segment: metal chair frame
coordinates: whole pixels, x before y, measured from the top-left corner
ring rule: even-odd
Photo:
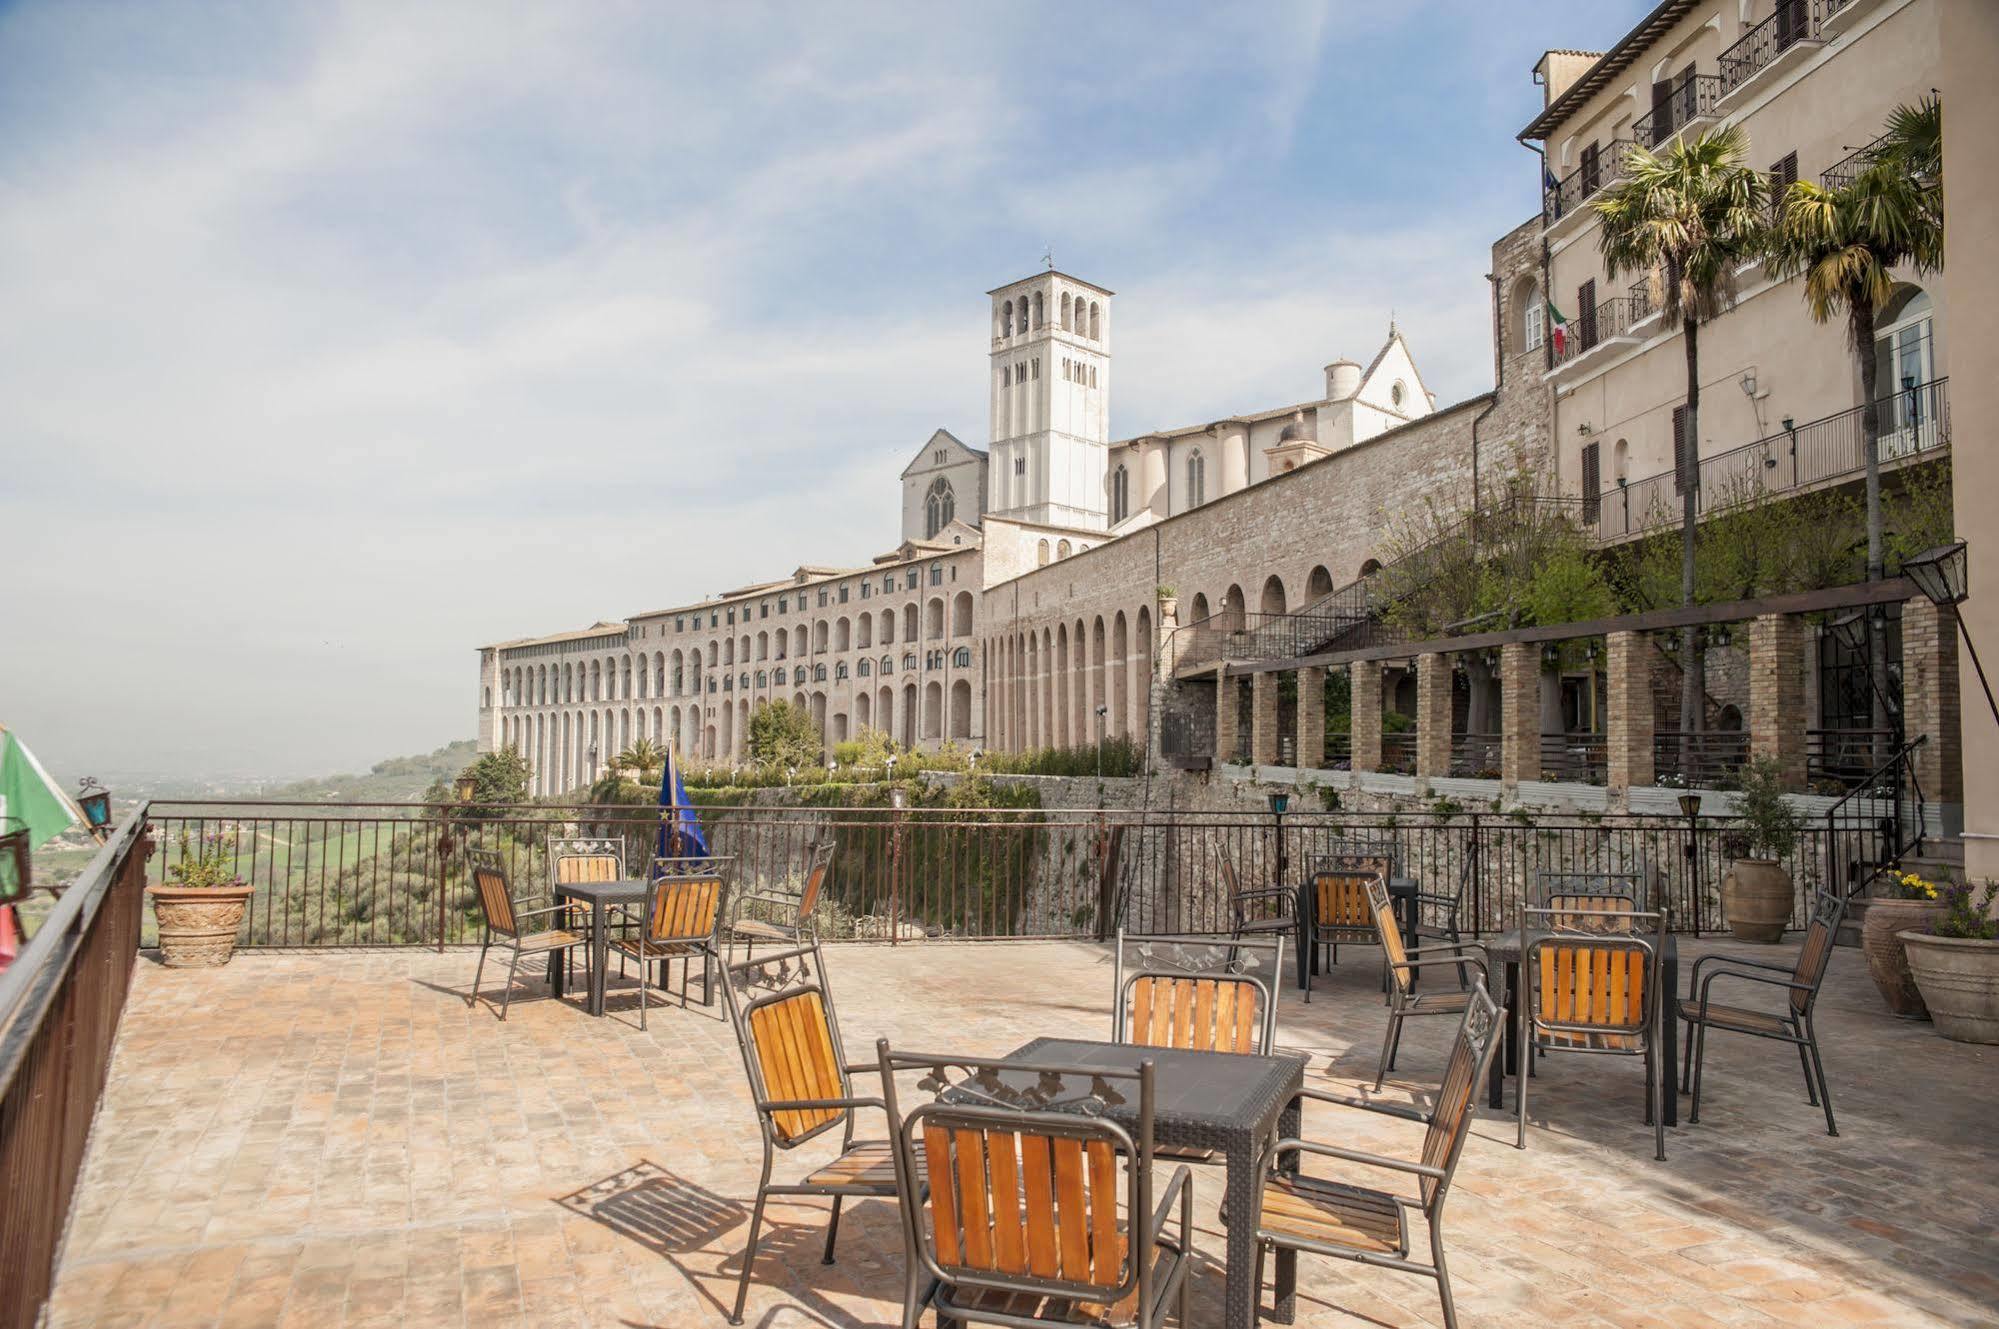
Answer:
[[[740,1326],[769,1196],[822,1196],[832,1201],[822,1263],[832,1264],[842,1203],[848,1197],[895,1197],[900,1194],[893,1171],[884,1179],[818,1180],[857,1154],[854,1127],[856,1110],[869,1107],[888,1113],[885,1097],[854,1094],[851,1075],[876,1072],[877,1062],[849,1063],[845,1054],[830,982],[817,940],[792,948],[723,964],[723,989],[749,1081],[761,1137],[762,1163],[731,1323]],[[816,998],[820,1019],[815,1027],[787,1021],[780,1030],[775,1016],[765,1027],[774,1039],[785,1031],[825,1040],[818,1050],[828,1056],[827,1064],[811,1066],[836,1092],[799,1098],[774,1096],[761,1061],[757,1014],[781,1003]],[[777,1150],[789,1151],[838,1127],[841,1133],[841,1159],[795,1183],[771,1184]],[[773,1063],[788,1074],[798,1074],[798,1066],[780,1059]]]
[[[1230,898],[1232,928],[1231,935],[1236,941],[1255,936],[1275,936],[1280,944],[1299,930],[1295,890],[1282,885],[1247,889],[1242,887],[1232,861],[1225,856],[1220,859],[1221,870]],[[1281,949],[1275,987],[1281,987]],[[1309,982],[1305,985],[1306,1001],[1310,1000]]]
[[[1187,1268],[1193,1230],[1191,1170],[1180,1165],[1153,1202],[1154,1065],[1143,1060],[1135,1072],[1049,1063],[990,1063],[959,1056],[895,1052],[884,1038],[877,1045],[880,1077],[894,1131],[907,1262],[903,1329],[915,1329],[926,1309],[934,1309],[941,1325],[991,1324],[1024,1329],[1078,1322],[1070,1313],[1081,1306],[1122,1307],[1128,1299],[1135,1329],[1158,1329],[1173,1311],[1181,1325],[1189,1325]],[[902,1117],[896,1078],[916,1072],[929,1099]],[[1139,1107],[1133,1130],[1101,1115],[1104,1108],[1129,1103],[1133,1094]],[[1107,1241],[1118,1251],[1113,1278],[1103,1275],[1097,1250]],[[1174,1256],[1161,1279],[1153,1267],[1161,1249]],[[1033,1251],[1037,1232],[1047,1244],[1039,1256]],[[1177,1207],[1178,1236],[1167,1232]],[[962,1152],[970,1146],[981,1155],[967,1162]],[[1059,1247],[1052,1231],[1061,1212]],[[1088,1201],[1089,1223],[1076,1211]],[[1122,1192],[1124,1219],[1115,1211]]]
[[[1416,1198],[1385,1192],[1359,1192],[1395,1205],[1403,1240],[1399,1253],[1392,1255],[1271,1230],[1266,1223],[1265,1198],[1271,1182],[1259,1189],[1257,1209],[1258,1262],[1257,1283],[1261,1287],[1265,1252],[1276,1249],[1304,1251],[1430,1277],[1437,1282],[1445,1328],[1456,1329],[1457,1322],[1443,1239],[1443,1212],[1469,1130],[1476,1098],[1498,1046],[1503,1014],[1481,981],[1472,987],[1433,1110],[1356,1099],[1309,1087],[1300,1092],[1308,1099],[1411,1121],[1427,1127],[1418,1162],[1295,1138],[1278,1139],[1268,1148],[1261,1172],[1267,1179],[1277,1176],[1272,1167],[1288,1156],[1310,1154],[1410,1174],[1418,1178]],[[1432,1258],[1429,1264],[1407,1258],[1407,1218],[1413,1212],[1424,1216]]]
[[[1661,1098],[1666,1085],[1657,1060],[1657,1031],[1661,997],[1658,960],[1665,933],[1666,915],[1614,909],[1584,910],[1562,907],[1554,910],[1528,909],[1523,912],[1523,929],[1550,933],[1531,941],[1521,955],[1518,1023],[1521,1064],[1516,1080],[1517,1148],[1526,1149],[1527,1084],[1535,1075],[1535,1057],[1554,1051],[1643,1058],[1646,1078],[1645,1123],[1654,1127],[1656,1160],[1665,1160],[1664,1121]],[[1543,1014],[1543,996],[1547,973],[1541,956],[1550,949],[1575,951],[1590,956],[1592,981],[1612,982],[1612,993],[1604,998],[1605,1018],[1565,1018]],[[1642,986],[1636,1019],[1615,1019],[1611,1008],[1617,984],[1611,979],[1619,955],[1637,955]],[[1600,1047],[1577,1041],[1594,1037],[1605,1039]],[[1641,925],[1653,929],[1650,939],[1639,932]],[[1596,957],[1608,958],[1598,974]]]
[[[746,953],[753,953],[756,942],[762,940],[794,945],[816,936],[817,930],[814,914],[834,857],[836,841],[828,839],[810,846],[805,879],[797,893],[767,888],[744,891],[736,896],[733,914],[728,923],[728,940],[731,950],[738,939],[745,941]],[[773,916],[769,918],[744,918],[744,913],[752,906],[759,906]]]
[[[1690,997],[1677,1002],[1678,1016],[1688,1023],[1682,1088],[1693,1093],[1688,1122],[1698,1123],[1706,1031],[1710,1026],[1730,1032],[1790,1043],[1797,1047],[1811,1105],[1823,1107],[1829,1137],[1838,1134],[1812,1015],[1829,963],[1846,901],[1833,893],[1818,891],[1801,950],[1790,966],[1717,953],[1696,959],[1690,978]],[[1789,993],[1784,1012],[1751,1012],[1777,1020],[1777,1030],[1758,1030],[1715,1017],[1717,1012],[1741,1009],[1710,1004],[1710,990],[1715,981],[1725,978],[1780,987]]]
[[[659,967],[659,990],[665,991],[671,959],[682,959],[681,1005],[685,1010],[692,958],[699,954],[703,961],[703,1007],[713,1005],[713,965],[721,959],[718,937],[729,894],[729,881],[720,869],[696,874],[652,876],[639,910],[615,904],[611,916],[635,927],[635,931],[613,937],[610,944],[622,960],[629,955],[637,964],[640,992],[641,1030],[647,1027],[647,997],[652,986],[648,977],[655,962]],[[698,896],[697,888],[713,883],[715,899],[704,907]],[[687,891],[697,891],[691,905],[695,916],[690,919],[679,897]]]
[[[1564,912],[1600,918],[1605,930],[1632,931],[1631,925],[1616,916],[1622,913],[1642,914],[1648,912],[1649,894],[1646,874],[1639,872],[1582,872],[1544,870],[1536,872],[1533,890],[1526,903],[1526,909],[1560,913]]]
[[[1281,941],[1218,940],[1212,937],[1130,934],[1120,929],[1115,936],[1113,1038],[1116,1043],[1267,1055],[1275,1041],[1276,993],[1280,978],[1283,946]],[[1257,1003],[1252,1047],[1245,1049],[1214,1046],[1216,1039],[1154,1043],[1135,1035],[1132,1025],[1133,994],[1139,982],[1149,979],[1194,984],[1185,1013],[1194,1026],[1213,1016],[1220,1034],[1222,986],[1231,985],[1251,990]],[[1138,947],[1139,967],[1127,967],[1127,946]],[[1267,963],[1268,981],[1248,971]],[[1212,985],[1212,991],[1201,991],[1203,985]]]
[[[480,906],[483,927],[479,959],[467,1006],[475,1006],[487,953],[499,941],[508,944],[511,951],[507,980],[498,1018],[506,1020],[521,955],[530,953],[543,954],[585,946],[587,955],[588,936],[572,927],[554,927],[540,933],[522,933],[521,924],[529,920],[562,914],[566,923],[576,907],[570,902],[559,902],[527,910],[519,909],[504,858],[498,851],[475,849],[468,852],[476,899]],[[488,897],[489,878],[497,878],[498,899]],[[505,909],[506,919],[495,922],[496,906]]]
[[[1380,1089],[1388,1072],[1393,1069],[1403,1023],[1408,1016],[1462,1014],[1468,1008],[1471,971],[1490,990],[1490,959],[1478,943],[1444,943],[1405,949],[1385,880],[1377,876],[1366,884],[1369,903],[1380,936],[1391,981],[1389,1018],[1374,1088]],[[1449,966],[1461,979],[1458,990],[1415,993],[1411,980],[1421,968]]]

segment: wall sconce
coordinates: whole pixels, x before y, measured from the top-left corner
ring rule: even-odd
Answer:
[[[1739,380],[1739,385],[1746,396],[1752,398],[1756,397],[1758,380],[1755,370],[1751,369],[1743,373]]]
[[[94,777],[85,776],[81,782],[76,802],[84,814],[88,829],[95,831],[108,827],[110,820],[110,801],[109,794]]]
[[[1544,667],[1555,668],[1560,664],[1561,653],[1559,643],[1550,642],[1543,645],[1541,653],[1541,660]]]

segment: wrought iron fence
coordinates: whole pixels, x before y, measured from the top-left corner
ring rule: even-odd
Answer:
[[[1722,78],[1717,75],[1690,74],[1666,89],[1649,113],[1633,123],[1633,135],[1637,142],[1649,148],[1657,148],[1696,120],[1714,114],[1715,104],[1724,91]]]
[[[1718,95],[1725,96],[1739,89],[1786,52],[1803,42],[1817,39],[1821,21],[1821,0],[1776,0],[1773,13],[1753,27],[1719,57]]]
[[[1654,736],[1655,782],[1663,787],[1697,789],[1724,789],[1735,783],[1738,773],[1749,757],[1749,735],[1743,731],[1704,730],[1686,734],[1676,730],[1658,730]]]
[[[1545,732],[1540,735],[1541,770],[1543,780],[1601,785],[1607,783],[1607,736],[1604,732],[1569,731],[1565,732]]]
[[[1305,882],[1315,859],[1359,841],[1393,841],[1406,873],[1446,896],[1464,885],[1468,921],[1483,931],[1509,925],[1536,871],[1649,871],[1674,909],[1675,927],[1706,929],[1719,925],[1716,891],[1727,865],[1719,835],[1725,820],[1512,813],[1355,813],[1307,807],[1301,795],[1281,820],[1264,813],[1196,814],[1165,811],[750,806],[703,808],[700,815],[713,849],[745,888],[797,889],[816,844],[836,845],[817,920],[827,939],[914,942],[925,939],[1092,938],[1117,929],[1221,934],[1233,925],[1223,862],[1245,886]],[[259,888],[240,941],[247,947],[437,946],[477,941],[481,924],[464,868],[469,847],[498,851],[524,896],[548,892],[550,840],[580,837],[621,839],[632,874],[642,873],[659,822],[655,808],[530,806],[463,810],[405,805],[155,804],[149,823],[160,844],[154,876],[173,862],[180,830],[231,846],[241,874]],[[1790,863],[1802,898],[1828,879],[1829,828],[1813,828]],[[1474,844],[1480,870],[1463,875]]]
[[[1612,296],[1598,303],[1594,308],[1580,311],[1577,319],[1566,328],[1552,352],[1553,365],[1560,366],[1568,364],[1609,341],[1627,335],[1632,325],[1644,317],[1649,310],[1637,310],[1634,302],[1629,296]]]
[[[1637,139],[1615,138],[1602,146],[1600,150],[1566,175],[1552,188],[1544,188],[1544,221],[1550,225],[1573,213],[1600,189],[1623,178],[1628,150],[1637,144]]]
[[[1853,407],[1811,422],[1797,424],[1749,444],[1700,459],[1697,469],[1698,509],[1702,518],[1754,500],[1759,496],[1844,481],[1865,471],[1863,407]],[[1877,400],[1879,460],[1886,465],[1936,456],[1951,445],[1947,377],[1907,387]],[[1601,496],[1596,521],[1598,539],[1618,539],[1679,522],[1682,502],[1675,472],[1667,471],[1624,484]]]
[[[1820,180],[1822,186],[1829,190],[1842,189],[1852,184],[1854,180],[1874,162],[1889,136],[1885,134],[1854,150],[1821,173]]]
[[[1454,777],[1497,779],[1500,775],[1502,736],[1497,733],[1454,732],[1451,737],[1449,772]]]
[[[1381,737],[1381,770],[1386,773],[1414,775],[1417,768],[1417,732],[1413,729],[1396,732],[1384,732]]]
[[[144,866],[143,812],[118,829],[62,897],[0,980],[0,1270],[0,1324],[35,1325],[49,1288],[96,1104],[104,1084],[139,945]]]

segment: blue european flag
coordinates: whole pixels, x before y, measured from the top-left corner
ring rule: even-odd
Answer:
[[[658,803],[662,810],[655,854],[663,858],[688,858],[705,859],[710,852],[695,808],[691,805],[679,773],[673,747],[669,745],[666,752]]]

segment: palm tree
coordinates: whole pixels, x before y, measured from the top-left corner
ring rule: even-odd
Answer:
[[[634,780],[641,784],[655,785],[659,782],[666,760],[665,750],[650,738],[640,737],[611,760],[614,770],[629,772]]]
[[[1763,250],[1769,191],[1765,176],[1742,163],[1748,140],[1737,125],[1671,144],[1658,153],[1636,145],[1627,151],[1623,177],[1592,204],[1601,219],[1600,248],[1609,278],[1642,272],[1666,323],[1678,322],[1683,337],[1687,376],[1683,432],[1676,448],[1682,491],[1681,604],[1694,604],[1698,502],[1699,327],[1734,304],[1736,269]],[[1694,737],[1704,717],[1705,680],[1696,627],[1681,629],[1680,649],[1683,680],[1680,722],[1682,773],[1692,770]]]
[[[1884,141],[1872,162],[1843,187],[1827,188],[1804,180],[1793,184],[1783,196],[1769,245],[1769,265],[1777,277],[1804,276],[1802,295],[1813,320],[1823,324],[1843,315],[1861,383],[1861,428],[1865,474],[1867,579],[1875,582],[1884,576],[1884,531],[1880,496],[1878,370],[1875,352],[1875,314],[1893,297],[1893,268],[1906,265],[1921,276],[1942,267],[1941,104],[1932,96],[1916,106],[1900,106],[1890,117]],[[1869,670],[1877,682],[1886,675],[1886,644],[1879,633],[1869,633]],[[1887,728],[1886,703],[1877,685],[1873,692],[1873,728]]]

